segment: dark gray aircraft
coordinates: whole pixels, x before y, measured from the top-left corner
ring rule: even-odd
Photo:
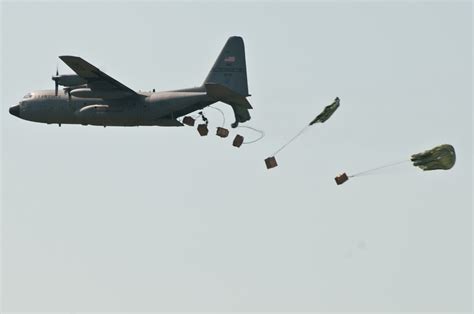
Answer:
[[[246,97],[250,96],[248,90],[244,44],[241,37],[230,37],[227,41],[208,75],[201,86],[192,88],[160,92],[136,92],[106,74],[80,57],[72,56],[59,56],[76,74],[58,75],[52,77],[55,83],[55,90],[48,90],[36,91],[29,93],[16,105],[8,109],[11,114],[25,120],[50,124],[74,124],[108,126],[180,126],[184,125],[176,119],[194,111],[202,109],[216,102],[220,101],[229,105],[233,108],[236,121],[231,125],[234,127],[251,119],[248,109],[252,108]],[[63,91],[58,92],[58,85],[64,86]]]

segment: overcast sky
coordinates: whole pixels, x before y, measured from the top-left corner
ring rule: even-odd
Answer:
[[[470,1],[380,3],[347,1],[290,3],[280,2],[220,2],[172,3],[123,1],[97,3],[1,2],[2,106],[1,114],[2,312],[21,311],[418,311],[471,312],[472,288],[472,5]],[[202,139],[194,128],[61,126],[32,123],[9,115],[7,110],[31,90],[55,88],[51,79],[58,64],[60,73],[72,73],[57,57],[64,54],[79,55],[134,90],[167,90],[201,85],[228,36],[241,35],[245,42],[252,120],[247,124],[266,131],[264,140],[237,149],[230,144],[237,133],[251,139],[258,136],[247,129],[232,130],[227,140],[216,137],[212,128],[221,124],[219,113],[209,108],[211,134]],[[407,158],[412,154],[447,142],[455,146],[458,161],[451,171],[424,172],[408,163],[368,176],[354,178],[337,187],[333,178],[341,172],[352,173]],[[324,124],[317,124],[276,157],[280,166],[268,171],[262,161],[296,133],[337,96],[342,100],[339,110]],[[229,122],[233,121],[231,108],[220,102]]]

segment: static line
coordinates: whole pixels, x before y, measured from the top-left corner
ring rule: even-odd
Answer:
[[[309,125],[306,126],[292,138],[286,143],[275,152],[272,156],[274,156],[278,153],[295,140],[301,135],[308,129]]]
[[[225,115],[223,111],[219,108],[211,106],[208,106],[208,107],[218,111],[221,113],[223,121],[222,123],[222,127],[226,126],[225,125],[226,120],[225,119]]]
[[[366,175],[372,172],[386,168],[391,167],[411,161],[406,159],[404,160],[395,162],[381,166],[376,167],[351,175],[347,176],[350,178],[358,176]]]
[[[259,141],[264,138],[265,134],[266,133],[262,130],[257,129],[250,126],[239,126],[239,128],[246,128],[254,131],[260,134],[260,136],[256,139],[251,141],[243,142],[243,144],[251,144]]]

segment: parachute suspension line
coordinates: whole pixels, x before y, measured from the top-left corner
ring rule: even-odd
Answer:
[[[404,160],[399,161],[384,165],[373,168],[348,176],[350,178],[354,177],[359,176],[367,175],[375,171],[391,167],[411,161],[409,160],[404,159]]]
[[[306,131],[309,127],[309,125],[306,126],[292,138],[286,143],[275,152],[272,156],[275,156],[277,154],[287,146],[295,140]]]
[[[254,131],[260,134],[260,135],[257,139],[250,141],[243,142],[243,144],[251,144],[259,141],[264,138],[265,134],[266,133],[262,130],[257,129],[250,126],[239,126],[239,128],[246,128]]]
[[[223,121],[222,123],[222,127],[226,126],[225,125],[225,115],[223,111],[219,108],[211,106],[208,106],[208,107],[218,111],[221,113]]]

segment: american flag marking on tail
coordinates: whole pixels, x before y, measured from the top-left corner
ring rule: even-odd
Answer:
[[[227,56],[224,60],[224,62],[228,62],[231,63],[235,62],[235,56]]]

